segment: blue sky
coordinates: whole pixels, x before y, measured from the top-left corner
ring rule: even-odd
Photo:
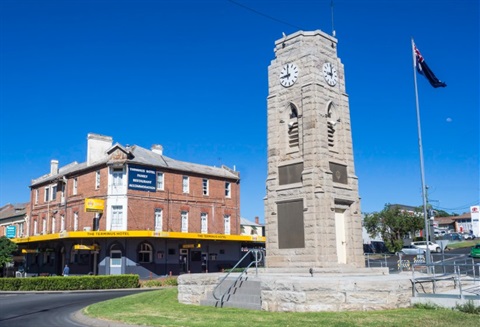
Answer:
[[[266,127],[267,67],[274,58],[274,42],[285,34],[320,29],[330,34],[332,30],[331,0],[221,0],[199,1],[190,0],[150,1],[141,0],[51,1],[1,0],[0,9],[0,205],[29,201],[29,181],[49,172],[50,159],[58,159],[61,165],[86,161],[86,139],[88,132],[112,136],[115,142],[149,148],[153,144],[163,144],[165,155],[175,159],[210,165],[235,167],[241,174],[241,216],[251,220],[258,215],[263,222],[266,170]],[[433,89],[421,75],[418,79],[426,183],[429,188],[429,197],[434,207],[450,212],[462,213],[479,203],[479,2],[475,0],[335,0],[333,27],[339,40],[338,53],[345,66],[347,91],[349,95],[356,171],[363,212],[380,211],[386,203],[422,205],[420,165],[412,63],[411,36],[437,78],[447,83],[447,88]]]

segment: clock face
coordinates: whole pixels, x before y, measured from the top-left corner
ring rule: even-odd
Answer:
[[[285,87],[289,87],[295,83],[298,77],[299,71],[297,66],[293,63],[288,63],[290,64],[285,64],[282,69],[280,75],[280,81],[281,85]]]
[[[327,62],[323,64],[323,74],[324,78],[328,85],[333,86],[335,86],[337,82],[338,78],[336,69],[335,68],[331,63]]]

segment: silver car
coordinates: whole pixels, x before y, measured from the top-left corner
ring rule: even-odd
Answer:
[[[419,248],[414,245],[405,245],[398,253],[398,254],[407,255],[422,255],[424,254],[426,250],[424,249]]]

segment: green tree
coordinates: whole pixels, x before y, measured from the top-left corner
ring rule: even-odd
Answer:
[[[379,212],[375,212],[370,214],[366,214],[364,220],[364,226],[371,237],[381,236],[388,250],[392,252],[400,251],[403,246],[403,240],[405,235],[409,233],[414,235],[416,231],[423,229],[424,222],[424,218],[421,213],[417,211],[414,213],[402,211],[400,207],[386,204],[383,210]]]
[[[17,244],[13,242],[8,238],[4,236],[0,237],[0,267],[4,267],[6,264],[11,262],[12,260],[12,256],[13,254],[18,248]]]
[[[448,217],[452,215],[447,212],[443,210],[439,210],[435,209],[436,213],[436,217]]]

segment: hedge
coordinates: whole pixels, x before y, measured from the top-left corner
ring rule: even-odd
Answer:
[[[0,278],[0,290],[5,291],[50,291],[73,290],[115,289],[130,288],[139,288],[139,275],[122,275],[90,276],[73,276],[65,277],[61,276],[45,277],[8,278]]]

